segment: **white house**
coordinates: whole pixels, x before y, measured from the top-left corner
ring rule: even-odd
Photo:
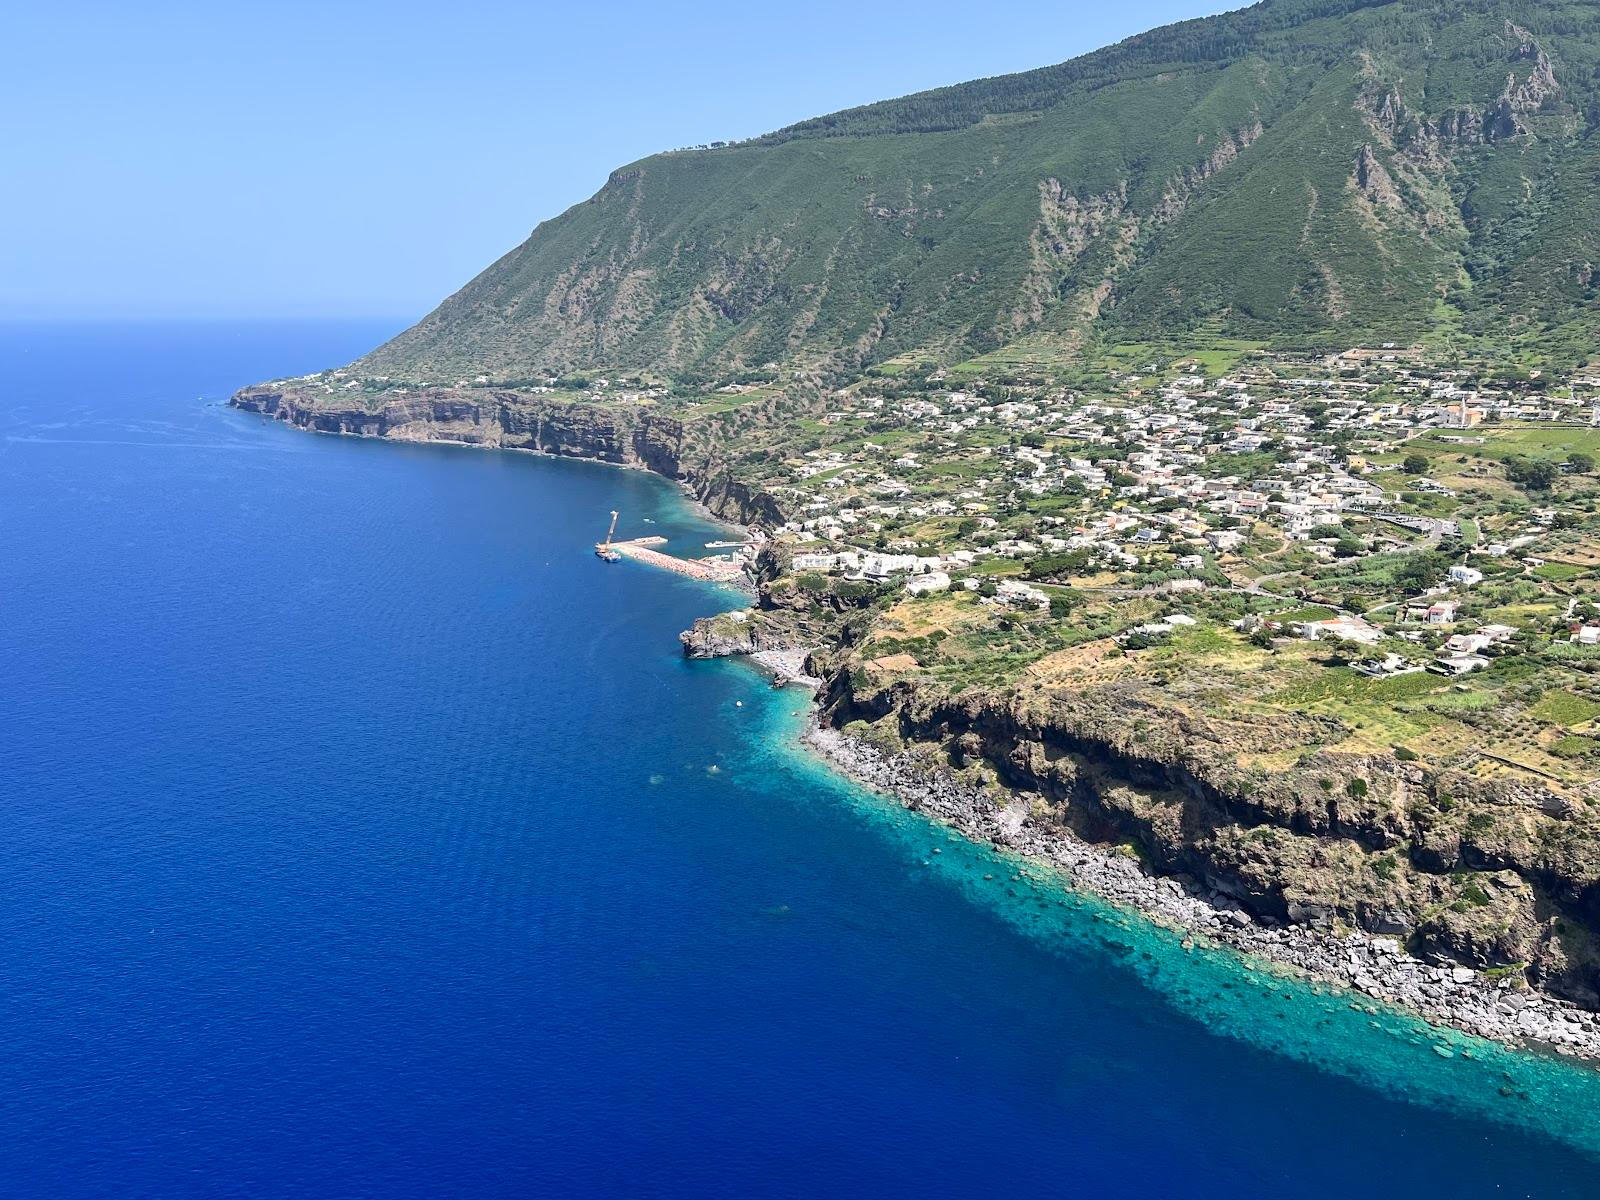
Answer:
[[[913,595],[930,594],[947,591],[951,585],[951,578],[947,573],[940,571],[931,571],[924,574],[912,577],[906,584],[907,593]]]
[[[914,572],[918,566],[918,556],[909,554],[893,554],[871,553],[862,556],[861,571],[870,578],[885,579],[895,574]]]
[[[1436,673],[1451,676],[1458,676],[1489,666],[1489,660],[1481,655],[1473,654],[1446,654],[1435,659],[1428,669]]]
[[[998,581],[995,598],[1002,602],[1015,605],[1030,605],[1043,610],[1049,607],[1049,595],[1043,591],[1019,581],[1009,579]]]
[[[1365,645],[1374,645],[1382,640],[1382,632],[1361,618],[1340,616],[1322,620],[1301,622],[1299,626],[1301,636],[1309,640],[1323,640],[1328,639],[1352,642]]]

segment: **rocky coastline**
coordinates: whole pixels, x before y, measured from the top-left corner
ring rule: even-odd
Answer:
[[[719,521],[738,528],[782,523],[783,514],[773,497],[734,478],[718,455],[714,422],[691,425],[643,406],[627,407],[555,401],[537,393],[497,388],[419,388],[372,405],[309,391],[293,384],[265,384],[238,390],[228,405],[314,432],[409,442],[433,442],[529,452],[595,461],[651,471],[681,484],[701,510]]]
[[[821,685],[821,680],[807,673],[807,663],[811,653],[805,649],[771,649],[753,652],[749,656],[750,660],[771,676],[775,687],[798,686],[814,689]]]
[[[1380,1001],[1413,1011],[1429,1021],[1500,1042],[1600,1063],[1600,1016],[1507,978],[1494,978],[1467,967],[1432,965],[1408,954],[1396,939],[1356,931],[1341,933],[1297,925],[1269,926],[1258,921],[1226,895],[1177,878],[1152,875],[1134,858],[1083,840],[1059,823],[1037,820],[1026,800],[1001,790],[971,786],[904,753],[892,754],[813,719],[804,738],[808,746],[845,775],[971,838],[1044,862],[1059,870],[1071,885],[1131,909],[1194,940],[1205,939]]]
[[[1496,977],[1463,965],[1440,965],[1413,958],[1396,938],[1261,917],[1225,894],[1181,874],[1152,874],[1136,859],[1084,838],[1057,821],[1036,817],[1026,800],[998,788],[975,787],[906,753],[889,753],[824,723],[839,717],[820,706],[806,738],[811,747],[841,772],[975,839],[1050,863],[1076,886],[1186,933],[1415,1012],[1436,1023],[1511,1044],[1550,1048],[1563,1055],[1600,1062],[1600,1016],[1510,977]],[[589,459],[658,473],[679,483],[699,512],[742,530],[782,520],[774,499],[732,479],[677,421],[648,414],[640,419],[510,392],[468,395],[438,388],[374,409],[340,407],[277,385],[240,390],[230,404],[310,431],[405,441],[434,441]],[[760,622],[739,621],[734,613],[704,618],[682,636],[688,657],[745,656],[781,686],[793,683],[826,691],[834,666],[798,646],[819,644],[810,614],[814,598],[785,605],[763,588],[756,593]]]

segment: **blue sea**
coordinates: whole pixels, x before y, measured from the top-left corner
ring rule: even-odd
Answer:
[[[675,635],[695,617],[740,602],[717,588],[590,554],[614,508],[626,534],[660,533],[684,553],[717,536],[666,480],[577,461],[309,436],[224,407],[235,386],[348,361],[393,330],[378,322],[0,326],[0,1195],[22,1197],[832,1196],[1593,1197],[1600,1193],[1600,1073],[1472,1041],[1219,953],[1185,953],[1173,937],[839,780],[795,746],[806,702],[739,664],[684,662]]]

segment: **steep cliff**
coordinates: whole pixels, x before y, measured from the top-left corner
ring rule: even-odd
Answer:
[[[751,571],[756,587],[755,603],[748,609],[701,618],[679,636],[686,655],[694,659],[747,655],[774,650],[808,650],[814,647],[848,645],[865,627],[880,589],[869,583],[817,576],[808,581],[812,586],[804,588],[789,570],[789,550],[775,542],[762,549]]]
[[[1193,878],[1267,921],[1328,927],[1337,923],[1403,938],[1418,954],[1490,970],[1526,971],[1531,981],[1589,1008],[1600,1008],[1600,832],[1591,816],[1548,792],[1424,769],[1389,757],[1311,752],[1288,770],[1262,771],[1243,765],[1252,753],[1281,746],[1308,732],[1195,716],[1136,686],[1040,696],[978,692],[958,695],[903,682],[882,684],[845,649],[817,656],[828,680],[820,700],[825,719],[838,728],[858,721],[896,742],[938,747],[951,771],[985,776],[1035,799],[1051,819],[1094,841],[1133,845],[1156,871]]]
[[[275,384],[242,389],[229,400],[234,407],[257,413],[312,431],[404,441],[444,441],[492,448],[525,450],[646,469],[684,483],[701,503],[720,518],[744,525],[776,525],[784,519],[774,498],[732,477],[718,456],[715,423],[690,426],[647,405],[605,405],[564,402],[513,389],[419,389],[388,397],[375,404],[342,401],[290,385]]]

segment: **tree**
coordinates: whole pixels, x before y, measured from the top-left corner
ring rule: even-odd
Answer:
[[[1340,557],[1353,557],[1365,553],[1366,545],[1362,540],[1350,533],[1344,532],[1338,537],[1335,547],[1335,553]]]
[[[1418,551],[1412,553],[1395,569],[1393,578],[1396,585],[1413,591],[1421,591],[1431,586],[1444,576],[1450,565],[1449,557],[1436,551]]]
[[[1080,548],[1062,554],[1042,555],[1029,560],[1025,566],[1024,576],[1032,580],[1043,580],[1068,575],[1081,573],[1089,567],[1093,555],[1087,548]]]
[[[1504,463],[1506,477],[1530,491],[1549,491],[1559,479],[1560,472],[1555,463],[1547,459],[1530,459],[1521,455],[1508,457]]]
[[[1429,463],[1426,457],[1418,453],[1410,453],[1403,459],[1402,468],[1405,473],[1413,475],[1422,475],[1427,471]]]
[[[1596,461],[1594,455],[1581,451],[1574,451],[1567,456],[1567,464],[1570,470],[1579,474],[1588,474],[1593,472]]]

